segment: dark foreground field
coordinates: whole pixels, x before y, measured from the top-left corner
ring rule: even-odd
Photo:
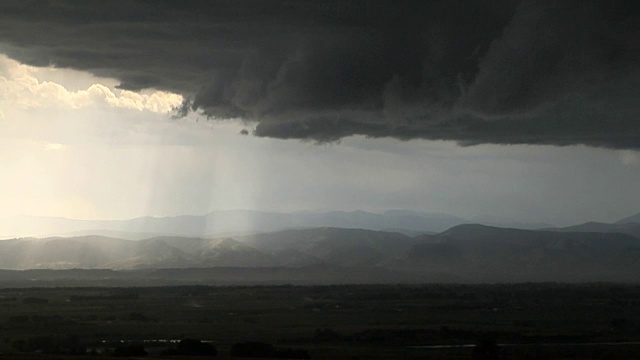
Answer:
[[[233,344],[252,341],[272,344],[271,356],[308,357],[315,359],[466,359],[479,358],[530,359],[621,359],[640,358],[640,286],[603,284],[574,285],[554,284],[521,284],[513,285],[335,286],[191,287],[123,288],[38,288],[0,289],[0,359],[36,358],[51,359],[76,358],[108,358],[144,347],[146,358],[196,358],[176,354],[177,345],[171,340],[196,339],[216,347],[218,358],[230,358]]]

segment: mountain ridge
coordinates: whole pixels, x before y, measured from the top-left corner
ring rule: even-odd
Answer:
[[[417,232],[438,232],[455,225],[469,221],[452,215],[433,213],[423,213],[405,210],[391,210],[381,213],[358,211],[301,212],[289,213],[267,212],[250,210],[228,210],[211,212],[203,215],[185,215],[161,217],[148,216],[122,220],[82,220],[57,217],[42,217],[22,216],[0,219],[0,235],[5,237],[69,235],[74,232],[80,235],[112,234],[134,239],[143,239],[146,235],[168,235],[194,237],[208,237],[239,233],[276,231],[286,229],[306,227],[321,227],[364,228],[374,230],[381,230],[385,228],[394,228]]]
[[[591,222],[585,222],[587,223],[565,227],[541,229],[544,230],[562,232],[575,232],[598,233],[622,233],[640,238],[640,223],[632,222],[619,222],[613,223]]]
[[[140,270],[157,271],[163,269],[189,274],[189,279],[200,271],[204,274],[213,271],[218,275],[226,272],[205,269],[235,269],[229,278],[239,282],[242,272],[266,282],[268,273],[277,274],[273,281],[316,279],[323,276],[341,283],[338,273],[348,278],[351,271],[361,274],[352,278],[376,280],[365,273],[367,268],[370,274],[397,274],[397,282],[433,279],[452,279],[473,282],[536,281],[619,281],[640,282],[640,238],[619,233],[576,232],[503,228],[474,224],[462,224],[437,234],[413,237],[399,233],[360,229],[324,227],[318,228],[292,229],[237,237],[207,238],[163,236],[138,241],[89,236],[69,238],[19,239],[0,241],[0,267],[11,270],[46,269],[87,269]],[[249,269],[264,269],[265,274],[255,274]],[[311,274],[313,266],[326,275]],[[304,276],[295,275],[295,269],[304,269]]]
[[[485,216],[475,216],[471,220],[448,214],[407,210],[390,210],[380,213],[376,213],[359,210],[351,211],[328,211],[324,212],[300,211],[291,213],[248,210],[226,210],[210,212],[202,215],[186,215],[155,217],[149,216],[118,220],[84,220],[59,217],[16,216],[9,218],[0,218],[0,238],[10,238],[31,236],[44,237],[54,236],[101,235],[134,240],[140,240],[155,236],[213,237],[228,236],[251,233],[260,233],[289,229],[327,227],[381,230],[387,229],[411,235],[438,233],[458,225],[477,223],[492,226],[523,229],[548,229],[562,231],[589,231],[584,224],[565,227],[551,227],[545,224],[523,223],[507,217]],[[623,228],[640,224],[640,214],[627,217],[609,225]],[[608,228],[595,232],[611,232]]]
[[[640,224],[640,213],[633,215],[624,218],[617,221],[616,224],[621,224],[636,223]]]

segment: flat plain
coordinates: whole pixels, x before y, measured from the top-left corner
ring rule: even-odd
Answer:
[[[311,359],[471,359],[474,355],[473,346],[481,342],[496,344],[499,359],[619,359],[640,358],[640,286],[617,284],[531,284],[470,285],[359,285],[321,286],[203,286],[90,288],[0,288],[0,359],[35,358],[47,359],[112,357],[115,348],[135,344],[144,346],[148,358],[182,358],[178,356],[162,355],[163,351],[176,346],[175,341],[188,338],[209,342],[217,348],[219,358],[230,358],[230,348],[237,343],[255,341],[271,344],[278,349],[305,350]]]

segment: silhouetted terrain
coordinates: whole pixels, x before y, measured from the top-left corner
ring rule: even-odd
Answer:
[[[640,269],[640,239],[629,235],[616,233],[593,233],[538,231],[498,228],[479,225],[460,225],[430,238],[429,241],[413,246],[404,256],[385,263],[384,267],[404,270],[449,273],[468,280],[477,281],[639,281],[640,277],[636,274]]]
[[[441,233],[412,236],[396,232],[328,227],[293,229],[249,235],[208,239],[192,237],[162,236],[136,241],[96,236],[10,239],[0,242],[0,267],[9,270],[45,269],[106,269],[117,270],[100,279],[118,284],[150,282],[157,284],[201,283],[206,284],[231,283],[255,284],[272,283],[379,283],[452,282],[595,281],[640,282],[640,238],[635,236],[640,223],[603,224],[588,223],[579,226],[549,230],[524,230],[468,224],[455,226]],[[71,270],[54,275],[41,272],[37,281],[57,279],[76,279],[77,271]],[[22,279],[18,272],[5,273],[4,280]]]

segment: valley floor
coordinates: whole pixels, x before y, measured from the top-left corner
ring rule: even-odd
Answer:
[[[501,359],[617,359],[640,358],[640,286],[613,284],[511,284],[507,285],[384,285],[208,287],[190,286],[135,288],[0,288],[0,359],[37,358],[45,359],[110,357],[118,346],[142,345],[150,358],[181,358],[160,355],[163,351],[177,346],[175,342],[186,338],[202,340],[216,346],[219,358],[230,358],[230,350],[235,343],[255,341],[271,344],[275,349],[304,351],[313,359],[471,359],[480,350],[497,353]]]

